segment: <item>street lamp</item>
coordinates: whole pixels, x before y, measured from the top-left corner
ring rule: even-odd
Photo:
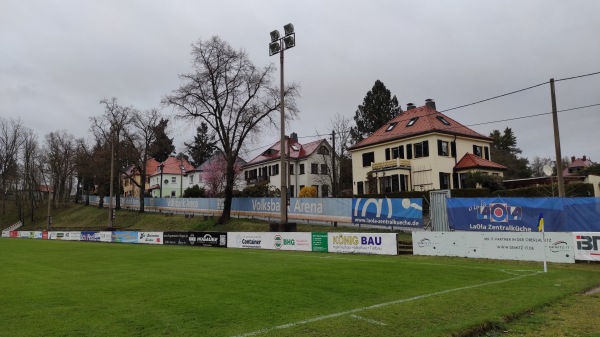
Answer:
[[[163,180],[162,182],[163,177],[163,173],[164,163],[160,163],[158,167],[160,171],[160,198],[162,198],[162,188]]]
[[[287,224],[287,168],[285,164],[285,138],[284,115],[284,50],[295,46],[295,37],[294,26],[290,23],[284,26],[284,36],[280,37],[279,31],[275,30],[270,33],[271,41],[269,45],[269,55],[271,56],[280,53],[280,124],[280,156],[281,180],[280,203],[281,215],[280,224]]]
[[[182,164],[180,164],[179,167],[181,172],[180,183],[180,198],[182,197],[183,193],[182,184],[183,180],[183,176],[186,170],[185,171],[185,166]]]

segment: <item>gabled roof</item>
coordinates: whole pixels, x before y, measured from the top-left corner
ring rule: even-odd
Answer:
[[[159,162],[152,158],[151,158],[147,161],[146,166],[146,176],[150,176],[155,173],[159,164],[161,164]],[[135,165],[131,165],[126,169],[125,174],[126,177],[132,177],[139,176],[140,174],[137,169]]]
[[[502,171],[507,169],[507,167],[502,165],[485,159],[470,153],[466,153],[458,162],[454,167],[454,171],[469,169],[480,168],[478,169],[498,170]]]
[[[184,158],[178,158],[171,155],[168,159],[161,163],[163,167],[162,173],[164,174],[181,175],[181,170],[180,165],[184,165],[184,173],[192,170],[195,168]],[[148,172],[148,176],[155,176],[161,174],[161,172],[158,163],[154,171]]]
[[[426,105],[420,107],[411,109],[401,113],[365,139],[353,145],[350,149],[357,149],[365,146],[392,141],[434,132],[445,133],[451,135],[458,135],[486,140],[492,141],[492,139],[472,130],[449,117],[435,110],[435,108]]]
[[[314,141],[303,145],[294,139],[288,137],[284,145],[286,148],[286,153],[289,149],[288,155],[293,159],[302,159],[308,157],[318,150],[320,146],[324,143],[330,148],[328,142],[324,139]],[[256,157],[248,162],[245,167],[264,162],[280,159],[280,142],[278,141]]]
[[[582,170],[590,166],[594,165],[594,163],[588,158],[585,155],[581,158],[577,158],[573,157],[571,158],[571,162],[563,171],[563,176],[573,175],[577,175]]]
[[[218,150],[214,152],[212,156],[196,168],[195,171],[199,171],[202,172],[204,171],[206,166],[207,166],[214,161],[223,158],[221,159],[225,160],[225,155],[219,150]],[[235,165],[240,166],[240,167],[246,164],[246,161],[239,157],[237,157],[235,163]]]

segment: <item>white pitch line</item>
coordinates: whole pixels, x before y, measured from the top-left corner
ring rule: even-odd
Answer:
[[[386,323],[370,319],[357,315],[353,314],[352,313],[351,317],[354,318],[368,322],[377,325],[384,326],[388,325]]]
[[[249,337],[267,333],[276,330],[280,330],[287,329],[292,327],[311,323],[356,313],[368,310],[376,309],[387,306],[404,303],[436,296],[450,293],[458,291],[472,289],[480,287],[514,281],[525,277],[535,275],[542,272],[539,271],[534,274],[522,275],[502,280],[489,282],[445,290],[441,291],[393,301],[389,302],[381,303],[369,306],[331,314],[322,316],[319,316],[305,320],[290,323],[266,328],[235,336],[236,337]]]

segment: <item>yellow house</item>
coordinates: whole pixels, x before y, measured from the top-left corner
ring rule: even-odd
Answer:
[[[129,197],[140,197],[140,188],[139,188],[141,176],[135,166],[130,166],[124,174],[121,175],[122,184],[124,196]],[[150,177],[157,169],[160,163],[151,157],[146,164],[146,175],[145,190],[150,194]]]
[[[463,188],[467,172],[478,171],[502,177],[506,167],[491,161],[490,154],[491,138],[478,133],[437,111],[434,100],[428,99],[424,106],[416,107],[409,102],[406,111],[397,116],[365,139],[349,147],[352,156],[353,190],[354,194],[374,193],[384,193],[404,191],[423,191],[441,189]]]

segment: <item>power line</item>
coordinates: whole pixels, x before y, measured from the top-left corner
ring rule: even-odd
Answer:
[[[486,99],[475,102],[444,110],[438,112],[444,112],[453,110],[473,105],[488,101],[517,93],[535,88],[543,85],[548,84],[548,82],[544,82],[526,88],[514,91],[504,94],[496,96]],[[583,75],[569,77],[555,80],[555,82],[575,79],[600,74],[600,72],[596,72]]]
[[[545,82],[538,84],[522,89],[514,91],[504,94],[496,96],[486,99],[475,102],[444,110],[438,112],[444,112],[453,110],[470,106],[484,102],[503,97],[517,93],[528,90],[547,84],[549,82]]]
[[[600,72],[593,72],[595,73],[591,73],[583,75],[576,76],[560,79],[555,80],[555,82],[568,80],[580,78],[595,75],[600,74]]]

